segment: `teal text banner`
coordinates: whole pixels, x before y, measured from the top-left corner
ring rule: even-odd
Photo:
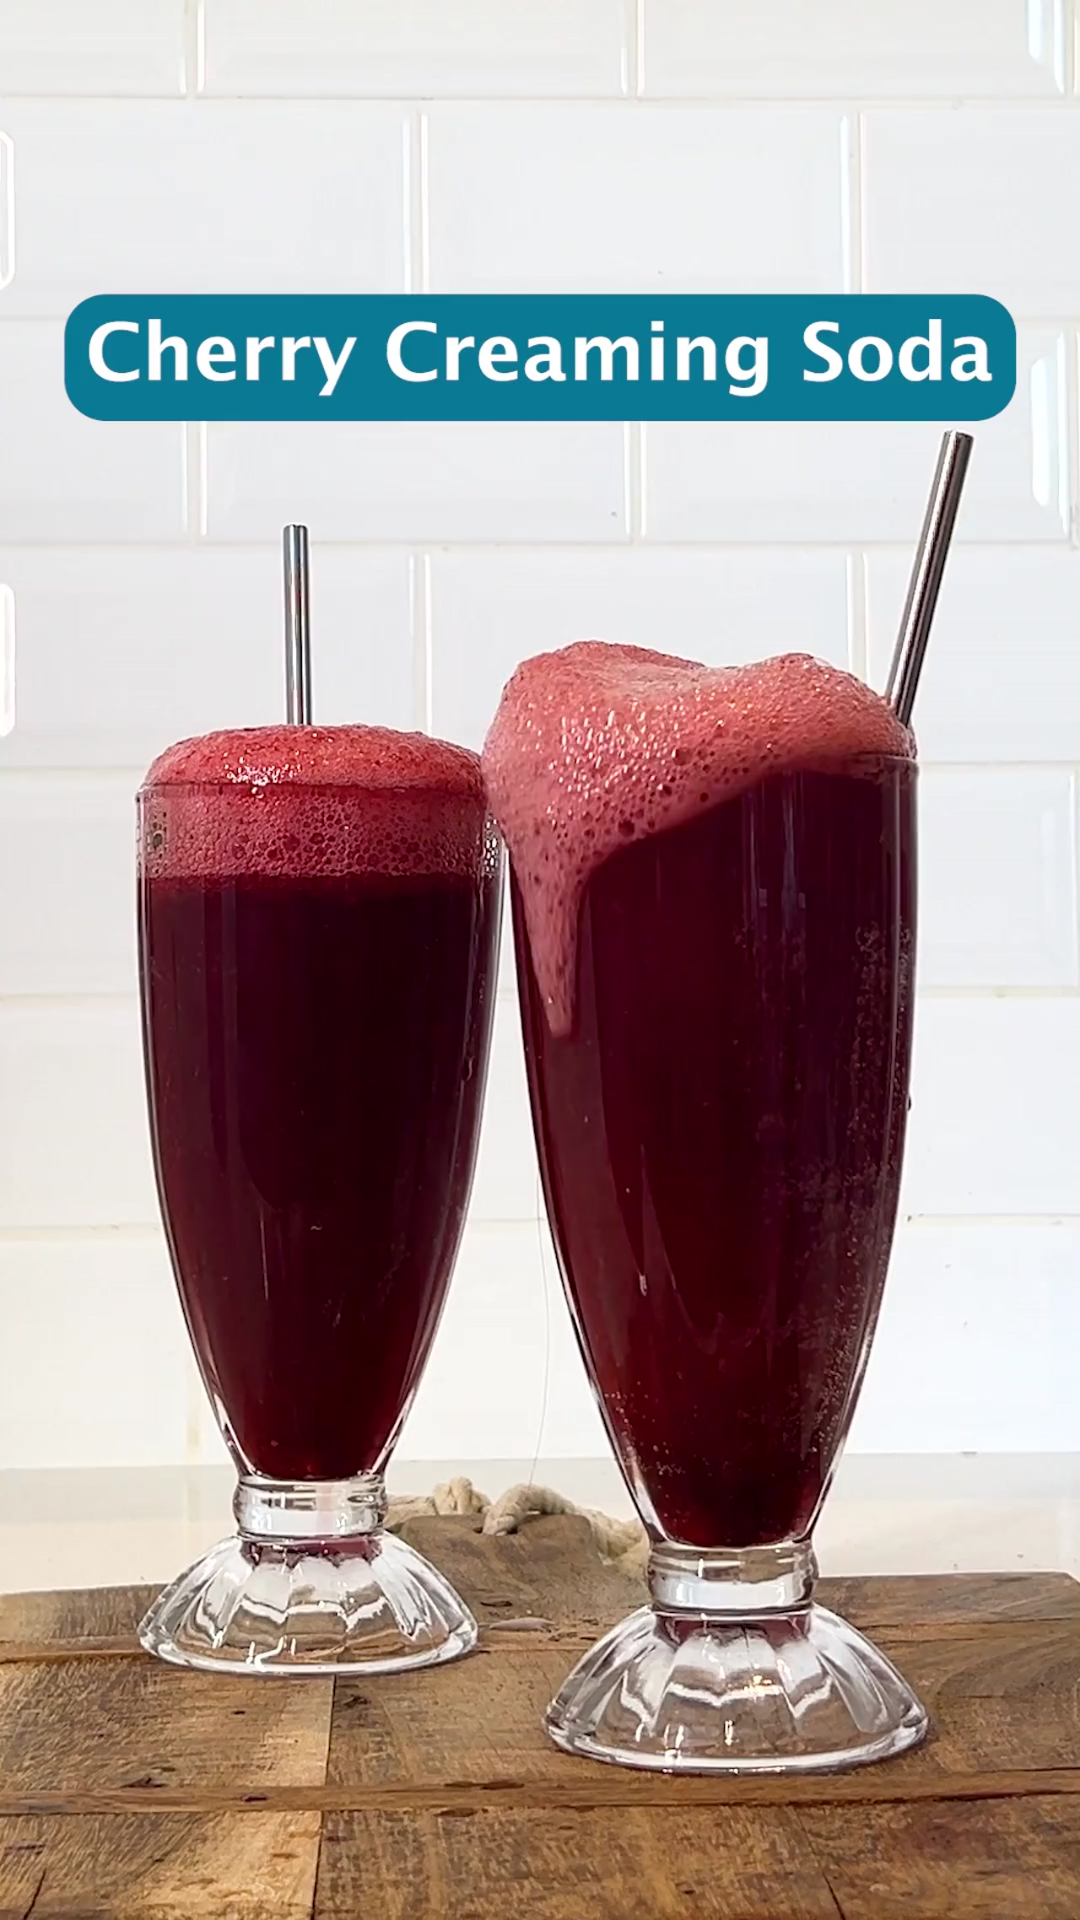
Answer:
[[[69,399],[84,414],[100,420],[900,420],[980,421],[1002,412],[1014,392],[1016,347],[1013,319],[1000,303],[986,296],[490,295],[232,295],[94,296],[71,312],[65,331],[65,381]]]

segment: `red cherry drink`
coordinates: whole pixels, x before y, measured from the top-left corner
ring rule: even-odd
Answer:
[[[647,1605],[613,1628],[581,1658],[549,1706],[546,1727],[563,1750],[660,1771],[805,1772],[852,1766],[901,1752],[924,1737],[928,1717],[909,1687],[873,1644],[815,1602],[811,1530],[854,1407],[879,1307],[897,1203],[907,1099],[915,892],[914,741],[886,704],[855,678],[801,655],[720,671],[644,650],[583,643],[524,664],[508,685],[483,753],[489,799],[510,846],[521,1009],[534,1121],[549,1217],[585,1362],[650,1541]]]
[[[475,755],[422,737],[359,727],[284,729],[210,736],[169,750],[152,768],[141,798],[140,932],[147,1071],[156,1172],[177,1279],[199,1366],[239,1466],[279,1480],[340,1480],[381,1467],[416,1388],[442,1307],[471,1184],[491,1014],[499,874]]]
[[[489,790],[511,846],[522,1015],[533,1111],[547,1205],[582,1349],[613,1441],[646,1520],[665,1538],[694,1546],[756,1546],[807,1534],[851,1416],[878,1310],[895,1219],[907,1097],[914,904],[914,771],[909,734],[861,682],[799,656],[722,674],[623,647],[582,646],[527,664],[510,684],[485,753]]]

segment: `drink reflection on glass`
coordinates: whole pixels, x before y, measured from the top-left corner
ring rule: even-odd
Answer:
[[[559,1745],[594,1757],[658,1769],[791,1771],[856,1764],[902,1751],[925,1733],[924,1710],[886,1660],[848,1625],[814,1604],[813,1526],[850,1421],[877,1319],[895,1219],[907,1102],[915,906],[915,769],[911,734],[861,682],[799,655],[720,673],[638,649],[585,643],[525,664],[508,686],[483,754],[489,797],[509,843],[524,1040],[546,1200],[577,1335],[611,1438],[651,1540],[650,1603],[587,1654],[551,1706],[547,1725]]]
[[[485,808],[477,756],[434,740],[373,728],[285,727],[212,735],[171,748],[152,768],[139,798],[141,983],[152,1134],[160,1198],[181,1299],[201,1372],[238,1472],[237,1533],[163,1593],[141,1628],[144,1646],[182,1664],[264,1671],[393,1669],[448,1659],[473,1644],[475,1623],[449,1585],[408,1546],[384,1532],[383,1469],[421,1376],[444,1301],[469,1195],[488,1054],[499,909],[498,841]]]

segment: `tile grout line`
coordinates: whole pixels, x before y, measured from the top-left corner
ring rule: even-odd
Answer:
[[[183,91],[186,98],[196,100],[202,91],[205,80],[205,0],[184,0],[183,41]]]
[[[51,764],[23,766],[0,764],[0,793],[6,786],[47,787],[57,780],[78,784],[101,785],[120,791],[127,791],[125,783],[140,782],[146,766],[108,764],[71,767]]]
[[[840,130],[842,254],[844,291],[849,294],[861,292],[863,288],[865,251],[863,159],[863,117],[858,107],[846,106],[843,111]]]
[[[1073,328],[1080,326],[1080,300],[1071,308],[1062,308],[1052,311],[1044,307],[1009,308],[1019,333],[1035,333]],[[0,312],[0,333],[8,328],[47,327],[61,328],[65,319],[65,308],[53,309],[43,305],[25,307],[14,313]],[[427,112],[419,112],[419,116],[426,175],[430,121]],[[426,255],[428,218],[425,202],[423,233],[425,255],[424,276],[427,277]],[[5,151],[10,138],[0,130],[0,152]],[[891,425],[896,422],[880,419],[865,422],[869,426]],[[626,290],[600,287],[594,291],[604,294]],[[430,291],[427,285],[422,287],[406,288],[405,292]],[[1076,115],[1080,122],[1080,105]],[[819,290],[821,299],[828,297]],[[0,174],[0,189],[4,175]],[[840,159],[844,162],[844,148]],[[402,124],[407,129],[408,121]]]
[[[188,421],[183,423],[181,429],[182,493],[182,511],[185,536],[183,544],[200,545],[208,536],[207,467],[208,461],[208,438],[205,423]]]
[[[995,1213],[987,1212],[955,1213],[928,1211],[901,1212],[897,1220],[910,1227],[950,1225],[960,1227],[981,1224],[1019,1226],[1044,1226],[1049,1223],[1080,1221],[1080,1213],[1067,1210],[1024,1213]]]
[[[1073,417],[1073,338],[1068,330],[1058,330],[1051,363],[1054,367],[1056,407],[1053,419],[1053,442],[1058,450],[1055,462],[1057,518],[1071,547],[1076,545],[1076,496],[1074,478],[1076,447],[1076,433]]]
[[[426,293],[431,290],[430,250],[430,175],[429,142],[430,120],[426,110],[421,110],[419,117],[420,251],[420,291]]]
[[[646,462],[646,430],[643,422],[624,421],[624,516],[627,535],[631,544],[639,543],[645,538],[646,524],[645,486]]]
[[[187,420],[181,424],[181,477],[184,544],[198,547],[208,537],[208,503],[207,484],[208,450],[206,424]],[[205,81],[205,0],[184,0],[182,89],[184,99],[191,105],[198,101]]]
[[[0,292],[15,280],[16,264],[15,149],[13,139],[0,129]]]
[[[202,1407],[200,1403],[206,1398],[206,1390],[201,1381],[193,1353],[190,1353],[184,1368],[183,1388],[184,1392],[184,1445],[185,1465],[191,1467],[202,1465]],[[184,1519],[190,1523],[190,1512],[185,1511]],[[185,1510],[188,1506],[187,1494],[185,1490]]]
[[[1066,417],[1066,445],[1068,465],[1067,485],[1070,496],[1070,536],[1072,547],[1080,547],[1080,327],[1074,327],[1072,331],[1071,348],[1067,341],[1064,385]]]
[[[164,1244],[164,1236],[160,1223],[147,1222],[102,1225],[93,1223],[77,1223],[61,1226],[47,1226],[36,1224],[5,1224],[0,1227],[0,1245],[30,1241],[61,1244],[86,1240],[122,1244],[155,1242]]]
[[[861,550],[850,553],[847,557],[847,574],[850,670],[864,681],[869,681],[868,586],[868,556]]]
[[[137,1011],[139,1002],[138,988],[134,983],[129,991],[71,991],[15,993],[0,992],[0,1024],[7,1017],[42,1014],[127,1013]],[[1048,984],[991,984],[971,982],[959,984],[919,983],[916,990],[918,1001],[1011,1002],[1075,1002],[1080,996],[1080,982]],[[511,1002],[516,999],[516,988],[512,985],[497,988],[498,999]]]
[[[484,111],[507,107],[568,107],[624,111],[628,105],[644,105],[662,112],[744,112],[759,109],[816,108],[841,114],[850,109],[851,93],[677,93],[625,94],[614,89],[604,93],[453,92],[424,95],[436,106],[464,106]],[[936,94],[859,94],[859,110],[933,114],[944,119],[960,113],[1000,111],[1076,115],[1080,76],[1076,94],[989,93],[956,96]],[[373,108],[413,105],[417,97],[415,90],[395,92],[324,91],[312,93],[289,91],[237,92],[216,89],[207,97],[230,106],[299,104],[315,106],[340,103]],[[170,103],[184,96],[175,91],[110,92],[98,91],[51,93],[36,91],[5,92],[4,99],[40,106],[67,105],[74,101],[104,105],[129,105],[134,99],[150,104]],[[192,37],[191,67],[202,82],[204,65],[203,14],[198,12],[199,29]],[[188,63],[186,46],[182,77],[186,81]]]
[[[13,731],[16,723],[16,682],[17,614],[15,590],[0,582],[0,741]]]
[[[646,37],[645,14],[645,0],[625,0],[625,45],[624,49],[626,93],[630,100],[640,100],[644,97],[646,88],[645,57]]]
[[[409,596],[413,675],[413,705],[414,723],[421,732],[430,734],[433,729],[433,653],[431,607],[431,556],[426,550],[409,554]]]
[[[668,536],[649,540],[648,552],[652,557],[700,552],[719,559],[762,554],[804,559],[863,550],[869,558],[911,557],[912,537],[910,529],[892,536],[812,538],[806,535],[731,539]],[[561,553],[589,553],[610,558],[626,551],[626,542],[606,534],[600,537],[531,539],[527,534],[498,536],[483,531],[472,536],[433,535],[433,544],[453,550],[457,556],[485,557],[494,553],[550,558]],[[0,550],[20,557],[54,555],[79,558],[106,554],[172,559],[184,551],[185,541],[160,535],[126,541],[110,536],[96,542],[84,539],[23,538],[0,541]],[[957,538],[954,550],[973,558],[991,553],[999,557],[1070,555],[1073,544],[1063,535],[1045,539]],[[395,555],[417,547],[415,535],[320,538],[320,544],[344,553]],[[265,555],[277,551],[276,542],[264,536],[247,539],[214,538],[209,549],[219,556]]]
[[[1074,893],[1072,918],[1076,960],[1073,964],[1080,964],[1080,769],[1072,774],[1072,813],[1070,823],[1072,834],[1072,862]]]
[[[895,535],[832,537],[814,540],[805,534],[779,540],[767,534],[731,539],[704,536],[648,538],[649,554],[701,553],[720,558],[751,554],[827,555],[848,552],[860,546],[881,557],[910,556],[914,539],[910,529]],[[626,541],[613,539],[610,534],[576,539],[560,536],[532,540],[525,533],[500,536],[485,531],[466,537],[445,531],[432,533],[431,541],[460,555],[509,551],[541,557],[567,552],[611,555],[626,549]],[[155,536],[127,541],[110,537],[98,543],[24,537],[4,543],[4,547],[23,555],[110,553],[122,558],[131,555],[179,555],[188,543],[186,537]],[[1074,555],[1077,545],[1064,533],[1045,540],[957,537],[952,551],[971,557]],[[343,552],[396,554],[416,547],[418,537],[404,533],[371,537],[321,536],[319,545]],[[249,540],[209,539],[209,550],[217,554],[266,554],[275,544],[264,537]]]
[[[868,206],[866,136],[866,112],[860,107],[856,114],[857,166],[855,170],[854,187],[857,203],[857,227],[855,237],[857,252],[858,279],[857,284],[860,291],[865,290],[867,285],[868,239]]]
[[[129,1012],[139,1007],[138,985],[134,981],[129,991],[75,991],[15,993],[0,992],[0,1015],[10,1015],[66,1012],[71,1013],[98,1012]]]
[[[427,293],[430,282],[429,212],[428,207],[428,115],[422,108],[412,107],[405,122],[403,156],[404,276],[406,292]],[[431,566],[428,551],[410,548],[407,559],[410,633],[411,638],[413,723],[422,733],[432,732]]]
[[[209,477],[209,428],[207,422],[200,422],[198,426],[198,478],[199,500],[199,527],[200,535],[204,540],[209,538],[209,512],[210,500]]]
[[[406,292],[414,294],[427,293],[430,289],[429,178],[429,119],[426,111],[420,107],[410,110],[404,126],[404,163],[403,202],[405,226],[404,243],[404,275]]]
[[[1028,1003],[1050,1001],[1074,1002],[1080,995],[1080,983],[1044,985],[1040,984],[1008,984],[1000,985],[973,983],[956,985],[916,983],[916,998],[920,1001],[1012,1002],[1021,1001]]]
[[[112,1224],[91,1223],[48,1226],[36,1224],[5,1224],[0,1227],[0,1245],[30,1241],[59,1244],[83,1241],[165,1245],[163,1230],[159,1222]],[[982,1224],[1025,1226],[1043,1226],[1049,1223],[1080,1221],[1080,1213],[1070,1209],[1042,1209],[1025,1213],[976,1211],[953,1213],[924,1210],[901,1211],[897,1220],[910,1228],[944,1224],[968,1226]],[[547,1224],[541,1213],[476,1216],[470,1214],[467,1227],[470,1235],[503,1235],[509,1230],[532,1231]]]
[[[806,559],[863,549],[870,558],[910,557],[913,542],[910,529],[892,536],[812,538],[804,534],[784,539],[766,535],[736,539],[668,536],[649,540],[648,551],[652,557],[697,552],[721,559],[762,554]],[[626,551],[626,542],[606,534],[600,537],[531,539],[525,534],[497,535],[481,532],[467,538],[446,533],[432,535],[433,543],[453,550],[457,556],[485,556],[493,553],[550,558],[561,553],[588,553],[610,557]],[[158,536],[126,541],[111,536],[98,541],[21,537],[0,543],[0,550],[20,556],[62,555],[69,558],[102,555],[174,558],[185,550],[185,539]],[[953,551],[971,557],[1068,556],[1075,550],[1072,542],[1063,534],[1049,539],[957,538]],[[396,555],[416,547],[416,536],[322,537],[319,544],[344,553]],[[220,556],[266,555],[277,550],[274,540],[254,537],[250,539],[213,538],[209,550]]]

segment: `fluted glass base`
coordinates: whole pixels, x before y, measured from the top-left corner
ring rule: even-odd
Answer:
[[[659,1546],[650,1557],[651,1603],[618,1625],[589,1651],[569,1676],[547,1712],[547,1729],[558,1746],[572,1753],[617,1764],[668,1772],[713,1773],[800,1773],[844,1769],[890,1757],[918,1744],[928,1731],[927,1713],[885,1657],[854,1628],[810,1599],[816,1570],[808,1542],[728,1554]]]
[[[244,1674],[371,1675],[443,1663],[468,1652],[476,1641],[476,1622],[454,1590],[420,1554],[382,1528],[387,1505],[381,1476],[369,1475],[346,1482],[284,1482],[242,1477],[234,1501],[239,1533],[220,1544],[163,1591],[140,1624],[139,1639],[148,1652],[182,1666]]]

